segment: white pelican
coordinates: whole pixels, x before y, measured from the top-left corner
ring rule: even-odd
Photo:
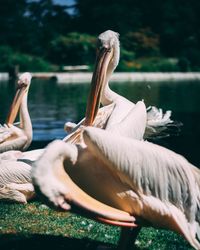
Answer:
[[[30,85],[31,81],[31,77],[30,73],[25,73],[20,76],[18,83],[17,91],[11,107],[10,112],[7,119],[7,125],[1,126],[0,129],[0,200],[4,200],[13,201],[21,203],[26,203],[28,199],[32,198],[34,195],[34,189],[31,181],[30,174],[31,166],[23,162],[16,161],[16,160],[24,155],[20,150],[24,150],[30,145],[32,138],[32,126],[27,106],[27,100],[28,92]],[[17,115],[19,108],[20,110],[20,123],[19,127],[14,125],[12,125]]]
[[[46,198],[55,205],[67,210],[71,208],[70,204],[75,204],[95,214],[103,220],[113,224],[130,226],[143,225],[153,225],[151,226],[172,230],[181,234],[196,249],[200,249],[200,226],[200,202],[200,174],[198,169],[190,163],[183,157],[166,148],[144,141],[135,140],[113,134],[104,130],[90,127],[85,129],[83,136],[87,147],[85,148],[60,141],[54,141],[47,147],[43,155],[36,161],[32,170],[33,183]],[[118,210],[112,211],[112,208],[106,207],[101,202]],[[122,215],[121,210],[127,213]],[[94,199],[98,200],[97,204]]]
[[[29,73],[23,73],[19,78],[17,85],[17,91],[14,99],[5,125],[0,127],[0,153],[10,150],[23,150],[27,149],[30,144],[32,140],[32,127],[31,120],[29,114],[27,105],[27,101],[28,91],[30,86],[31,80],[31,74]],[[14,121],[17,115],[19,108],[20,110],[20,122],[19,127],[14,125],[13,124]]]
[[[92,109],[88,104],[86,111],[86,117],[92,117],[92,119],[83,119],[77,126],[72,123],[66,123],[65,128],[67,132],[74,131],[78,128],[81,124],[104,128],[109,131],[112,131],[114,126],[122,121],[133,108],[135,104],[124,97],[116,93],[109,88],[109,81],[113,72],[119,63],[120,51],[119,41],[119,37],[118,33],[109,30],[99,35],[98,40],[98,50],[94,74],[93,75],[91,86],[91,92],[89,96],[88,101],[93,100],[95,104]],[[147,127],[154,128],[149,130],[148,134],[156,132],[155,127],[163,127],[172,122],[170,118],[171,114],[171,111],[167,111],[164,115],[161,109],[157,109],[156,107],[152,107],[148,113],[146,124]],[[72,138],[70,134],[63,140],[68,142],[68,138]],[[98,111],[98,108],[101,101],[103,108]],[[121,130],[122,136],[125,130]]]
[[[162,110],[154,108],[149,113],[149,120],[141,106],[141,114],[139,115],[139,109],[137,108],[138,115],[134,109],[135,104],[111,90],[108,85],[110,77],[117,66],[119,61],[119,44],[118,33],[109,30],[99,35],[99,39],[98,50],[94,73],[92,79],[90,93],[88,99],[85,118],[77,125],[73,123],[67,123],[65,126],[65,130],[70,133],[62,140],[76,143],[80,142],[80,135],[82,130],[81,125],[87,126],[90,125],[108,130],[116,133],[134,138],[139,140],[143,139],[143,131],[139,129],[144,127],[137,122],[137,126],[132,127],[136,130],[130,134],[128,129],[126,129],[125,121],[127,116],[131,119],[129,114],[133,112],[132,118],[132,122],[139,121],[146,124],[151,127],[165,126],[167,124],[172,122],[170,119],[171,112],[169,111],[163,115]],[[26,159],[35,160],[41,154],[43,150],[38,150],[31,152],[25,152],[23,158]],[[100,110],[99,108],[100,100],[103,106]],[[138,120],[138,116],[144,116],[143,119]],[[121,122],[123,126],[118,126]],[[130,125],[129,121],[128,125]]]

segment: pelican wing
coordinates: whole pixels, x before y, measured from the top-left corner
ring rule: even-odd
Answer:
[[[31,182],[31,178],[30,174],[31,168],[29,165],[22,162],[12,161],[6,160],[2,160],[0,164],[0,199],[14,201],[22,203],[26,203],[28,199],[32,198],[34,195],[34,190],[33,186]]]
[[[82,134],[84,127],[85,118],[84,118],[77,124],[69,122],[65,123],[64,128],[65,131],[68,132],[68,135],[62,139],[65,142],[78,143],[82,143]],[[115,106],[115,104],[111,104],[109,105],[108,105],[99,109],[94,121],[92,125],[95,127],[101,128],[103,129],[105,128],[109,118],[111,116]]]
[[[154,140],[162,138],[168,137],[171,135],[177,135],[179,134],[181,129],[182,123],[177,121],[171,120],[171,116],[172,112],[171,110],[168,110],[164,113],[162,109],[154,106],[150,107],[147,108],[147,124],[145,133],[144,138],[148,140],[150,140],[148,139]]]
[[[147,117],[146,108],[144,102],[140,101],[136,103],[136,104],[129,112],[126,116],[122,121],[107,128],[106,130],[117,135],[120,135],[134,139],[141,140],[143,139],[143,137],[145,130]]]
[[[93,123],[94,128],[95,127],[104,129],[105,128],[108,121],[108,120],[112,114],[113,111],[115,107],[115,105],[113,102],[112,104],[105,106],[99,109],[96,117]]]
[[[37,150],[32,150],[24,152],[22,152],[21,156],[19,158],[20,161],[27,162],[33,162],[35,161],[41,156],[45,149],[35,149]]]
[[[5,141],[12,136],[13,133],[12,132],[7,125],[2,126],[1,124],[0,126],[0,143],[4,142]]]
[[[166,111],[166,113],[163,113],[163,111],[160,107],[159,110],[157,107],[153,106],[148,108],[147,125],[151,126],[152,127],[164,126],[170,123],[172,123],[174,122],[170,119],[172,111],[170,110]]]
[[[27,183],[31,183],[31,178],[30,174],[31,168],[32,167],[27,164],[22,162],[6,160],[3,160],[0,165],[0,182],[1,184],[6,185],[12,183],[22,184]]]
[[[184,206],[187,211],[187,204],[180,204],[184,197],[188,202],[193,203],[192,199],[194,199],[193,195],[193,191],[196,190],[195,181],[193,171],[194,166],[189,163],[185,158],[163,147],[153,144],[153,143],[128,139],[123,137],[117,137],[105,131],[93,128],[86,128],[84,132],[84,137],[86,144],[89,148],[93,148],[93,151],[97,154],[100,159],[101,157],[113,171],[117,171],[120,179],[130,185],[130,188],[141,194],[150,195],[154,196],[162,200],[165,200],[174,203],[179,206]],[[192,209],[191,214],[195,211]]]
[[[199,230],[199,202],[200,192],[197,183],[199,177],[195,167],[188,162],[185,158],[167,149],[152,143],[134,140],[122,137],[117,137],[105,131],[94,128],[86,128],[83,135],[86,145],[93,150],[93,153],[104,162],[104,163],[114,174],[118,176],[120,182],[125,183],[135,195],[134,198],[139,208],[136,215],[140,216],[144,219],[155,225],[165,227],[183,234],[188,241],[198,250],[200,245],[196,239],[196,235]]]
[[[9,126],[6,125],[1,127],[0,130],[0,153],[10,150],[14,150],[23,149],[24,145],[26,145],[27,140],[27,136],[23,133],[22,129],[21,129],[16,126],[9,124]]]

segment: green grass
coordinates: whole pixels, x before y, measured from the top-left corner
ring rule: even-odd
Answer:
[[[120,233],[120,228],[99,223],[95,221],[70,212],[66,212],[56,211],[37,201],[34,201],[24,205],[4,203],[0,203],[0,249],[3,250],[21,250],[26,249],[31,250],[50,249],[60,250],[85,249],[89,250],[94,249],[101,245],[110,246],[112,250],[116,248]],[[176,234],[168,231],[149,228],[143,228],[140,233],[136,241],[136,245],[135,249],[162,250],[192,249],[183,238]]]

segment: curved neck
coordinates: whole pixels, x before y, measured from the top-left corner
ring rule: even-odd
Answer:
[[[119,96],[119,95],[110,89],[109,84],[110,79],[112,74],[117,66],[119,62],[120,53],[119,42],[117,38],[113,46],[113,57],[110,62],[108,66],[106,74],[105,81],[102,88],[102,93],[101,102],[103,106],[108,105],[114,102]]]
[[[102,92],[101,102],[103,106],[105,106],[113,103],[119,96],[119,95],[112,90],[110,89],[109,84],[109,79],[107,80]]]
[[[73,164],[75,164],[77,160],[78,154],[78,150],[77,146],[69,143],[66,143],[62,141],[57,140],[50,144],[52,145],[50,149],[50,147],[47,148],[50,150],[47,150],[48,154],[48,157],[49,161],[55,162],[56,161],[61,161],[62,163],[67,162]]]
[[[69,143],[66,143],[60,140],[55,140],[48,145],[45,150],[41,157],[39,157],[35,164],[34,177],[40,179],[44,177],[45,179],[46,177],[43,173],[47,173],[47,176],[54,174],[56,170],[57,170],[55,166],[63,166],[64,163],[72,165],[76,163],[78,156],[78,150],[77,146]]]
[[[28,90],[27,93],[24,94],[20,108],[20,126],[24,131],[24,132],[28,138],[28,140],[32,140],[32,125],[28,109],[27,101],[28,95]]]

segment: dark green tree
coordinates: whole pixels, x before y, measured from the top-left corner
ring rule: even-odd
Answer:
[[[59,36],[55,39],[51,41],[49,52],[49,59],[53,62],[59,65],[68,65],[73,64],[71,65],[82,64],[93,64],[95,57],[96,38],[90,35],[86,34],[77,33],[73,32],[65,36]]]

